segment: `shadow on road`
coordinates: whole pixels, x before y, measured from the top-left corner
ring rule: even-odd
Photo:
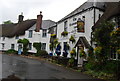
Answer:
[[[64,79],[66,78],[60,79],[23,79],[25,80],[21,79],[13,74],[9,76],[8,77],[1,80],[2,81],[104,81],[106,80],[93,79]]]

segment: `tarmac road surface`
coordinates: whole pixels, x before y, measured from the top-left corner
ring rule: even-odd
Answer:
[[[104,81],[102,80],[97,80],[90,76],[83,74],[79,72],[74,71],[70,69],[65,68],[60,66],[58,66],[54,64],[49,63],[41,60],[41,61],[36,60],[27,58],[25,58],[18,56],[10,56],[3,54],[2,55],[2,78],[5,78],[10,75],[14,74],[22,79],[31,79],[31,80],[34,79],[33,81],[35,81],[35,79],[38,80],[40,80],[41,78],[42,81],[46,79],[47,80],[54,80],[61,81],[65,80],[66,81],[66,80],[71,81]],[[29,80],[25,80],[27,81]]]

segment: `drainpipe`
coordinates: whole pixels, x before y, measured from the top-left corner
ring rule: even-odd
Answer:
[[[96,0],[94,0],[93,9],[93,27],[95,25],[96,21],[96,12],[95,8],[96,4]],[[91,37],[91,41],[90,42],[92,47],[92,39],[93,29],[92,27]]]

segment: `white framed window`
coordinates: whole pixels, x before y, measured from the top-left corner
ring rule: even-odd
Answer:
[[[41,43],[41,48],[42,50],[46,50],[46,43]]]
[[[5,44],[3,42],[2,44],[2,49],[6,48],[5,47]]]
[[[67,26],[68,22],[66,20],[64,23],[64,31],[67,31],[68,27],[67,28],[68,24]]]
[[[15,49],[15,44],[11,44],[11,49]]]
[[[47,30],[45,29],[43,29],[42,33],[42,37],[47,37]]]
[[[29,30],[29,34],[28,38],[32,38],[33,32],[32,30]]]
[[[114,60],[120,60],[120,54],[117,54],[114,47],[113,49],[112,47],[111,52],[111,59]]]

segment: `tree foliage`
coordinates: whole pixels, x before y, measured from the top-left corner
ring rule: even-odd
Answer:
[[[93,36],[95,38],[93,38],[95,42],[98,42],[96,43],[100,46],[106,46],[110,45],[110,40],[111,38],[110,33],[113,31],[114,27],[114,23],[113,23],[109,21],[106,21],[102,23],[101,24],[98,28],[95,29]]]
[[[22,43],[23,45],[23,54],[28,55],[28,50],[29,40],[24,38],[25,39],[20,39],[19,38],[18,43]]]
[[[34,44],[33,42],[33,47],[37,50],[41,50],[41,42],[35,42]]]
[[[4,21],[3,24],[12,24],[14,23],[10,20],[6,21]]]
[[[41,42],[35,42],[34,44],[33,42],[33,46],[37,51],[36,56],[40,56],[41,46]]]
[[[53,51],[59,43],[58,41],[59,40],[55,38],[50,44],[49,47],[50,50]]]
[[[97,45],[103,49],[99,52],[102,52],[98,54],[101,54],[97,56],[99,56],[98,60],[100,57],[101,61],[105,61],[110,55],[110,51],[111,41],[111,32],[113,31],[114,27],[114,23],[110,21],[104,21],[106,22],[101,23],[99,27],[95,29],[95,30],[93,34],[93,39],[97,44]],[[99,51],[98,49],[97,51]]]

